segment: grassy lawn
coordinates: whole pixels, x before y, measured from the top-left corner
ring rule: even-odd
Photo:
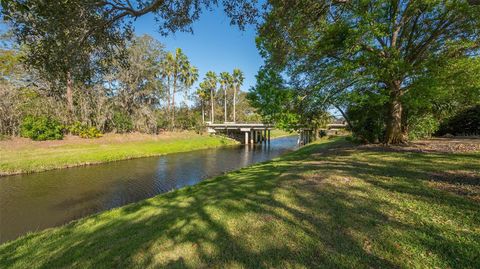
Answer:
[[[475,191],[479,184],[480,153],[459,153],[453,154],[390,150],[379,147],[357,147],[340,138],[316,143],[272,161],[255,165],[185,188],[73,222],[65,226],[29,235],[0,246],[0,268],[145,268],[149,267],[194,268],[450,268],[480,268],[480,202]],[[467,192],[455,192],[457,185],[463,187]]]
[[[164,137],[160,136],[136,135],[113,135],[109,137],[97,139],[89,139],[73,138],[69,140],[59,141],[50,141],[34,142],[23,138],[20,142],[7,140],[0,143],[0,175],[34,172],[60,168],[128,159],[166,154],[222,146],[236,143],[232,140],[213,136],[203,135],[199,135],[193,132],[183,132],[185,133],[169,134]]]

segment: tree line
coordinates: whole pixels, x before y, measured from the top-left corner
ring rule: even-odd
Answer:
[[[241,89],[244,79],[242,70],[236,69],[231,74],[224,72],[218,77],[210,70],[205,79],[196,90],[192,88],[199,78],[199,72],[180,48],[172,52],[166,52],[162,43],[147,35],[133,38],[125,44],[125,49],[121,51],[123,58],[115,58],[96,67],[100,71],[84,81],[81,73],[68,72],[64,79],[44,76],[41,71],[26,64],[29,48],[16,45],[8,36],[4,35],[4,45],[0,52],[1,67],[0,88],[0,135],[22,135],[22,125],[43,123],[56,128],[60,125],[64,126],[63,131],[78,134],[83,129],[89,131],[92,127],[100,132],[115,132],[119,133],[136,131],[146,133],[157,133],[162,130],[194,129],[199,131],[203,129],[206,112],[205,107],[207,103],[212,106],[210,120],[214,122],[214,113],[219,114],[228,110],[234,116],[224,115],[228,120],[247,121],[258,117],[246,101],[245,94]],[[213,83],[206,88],[206,81]],[[52,134],[52,139],[59,137]],[[48,122],[59,123],[53,125]],[[216,107],[225,107],[220,110]],[[87,131],[85,136],[90,137]]]

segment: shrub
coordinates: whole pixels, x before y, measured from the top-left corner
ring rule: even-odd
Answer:
[[[385,133],[385,124],[384,120],[385,110],[385,106],[382,104],[376,104],[363,103],[359,104],[351,105],[348,110],[347,114],[352,124],[352,132],[355,137],[360,140],[364,142],[377,143],[383,140]]]
[[[79,134],[80,137],[83,138],[97,138],[102,137],[102,133],[95,127],[89,127],[91,128],[86,128],[81,130]]]
[[[441,123],[439,130],[435,134],[440,136],[448,134],[459,135],[480,135],[480,105],[476,105],[459,113],[445,121]]]
[[[98,138],[102,136],[102,133],[95,127],[89,127],[77,121],[71,125],[70,124],[67,128],[70,133],[70,134],[79,136],[82,138]]]
[[[43,116],[28,116],[23,119],[21,127],[21,136],[29,138],[36,141],[47,140],[58,140],[63,139],[63,126],[56,120],[49,117]]]
[[[68,130],[70,134],[75,135],[80,135],[80,134],[86,127],[81,123],[77,121],[76,122],[68,126],[67,129]]]
[[[129,132],[133,130],[133,124],[132,120],[127,114],[120,112],[116,111],[113,115],[112,122],[116,132],[119,133],[124,133]]]
[[[438,120],[433,117],[433,115],[425,115],[427,116],[419,117],[412,117],[412,118],[409,123],[409,139],[414,140],[423,138],[427,138],[431,137],[433,133],[434,133],[438,130],[439,126],[439,124]]]

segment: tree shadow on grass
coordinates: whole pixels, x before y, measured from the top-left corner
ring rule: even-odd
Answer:
[[[414,224],[390,216],[389,211],[403,212],[407,210],[379,195],[387,193],[408,197],[414,201],[426,202],[479,215],[478,205],[462,198],[427,188],[420,179],[433,168],[424,160],[396,166],[396,160],[378,158],[368,149],[359,150],[344,142],[335,142],[329,145],[310,145],[277,160],[257,165],[188,187],[72,223],[62,228],[29,235],[0,247],[0,266],[5,268],[26,266],[42,268],[74,267],[85,268],[140,267],[194,268],[229,267],[262,268],[303,267],[352,268],[388,268],[403,267],[410,259],[421,260],[422,253],[406,253],[405,248],[412,247],[428,251],[440,257],[441,265],[456,267],[472,266],[479,246],[475,241],[453,240],[443,234],[452,232],[446,227],[428,223]],[[458,237],[479,239],[478,232],[462,231]],[[478,216],[472,222],[479,224]],[[361,159],[351,154],[361,154]],[[462,257],[460,262],[454,257]]]

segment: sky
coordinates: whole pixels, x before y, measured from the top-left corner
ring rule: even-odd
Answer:
[[[191,63],[199,69],[199,81],[203,80],[206,72],[211,71],[218,73],[226,71],[231,73],[234,68],[239,68],[244,72],[245,78],[244,84],[241,90],[246,91],[255,85],[255,76],[263,62],[255,45],[255,40],[256,32],[253,26],[250,26],[244,31],[239,30],[237,26],[231,26],[228,18],[220,7],[212,11],[204,11],[199,20],[192,25],[193,33],[179,33],[171,34],[165,37],[158,33],[158,26],[151,14],[141,17],[134,23],[135,31],[137,35],[147,34],[155,38],[165,45],[167,51],[172,51],[180,47],[188,57]]]

